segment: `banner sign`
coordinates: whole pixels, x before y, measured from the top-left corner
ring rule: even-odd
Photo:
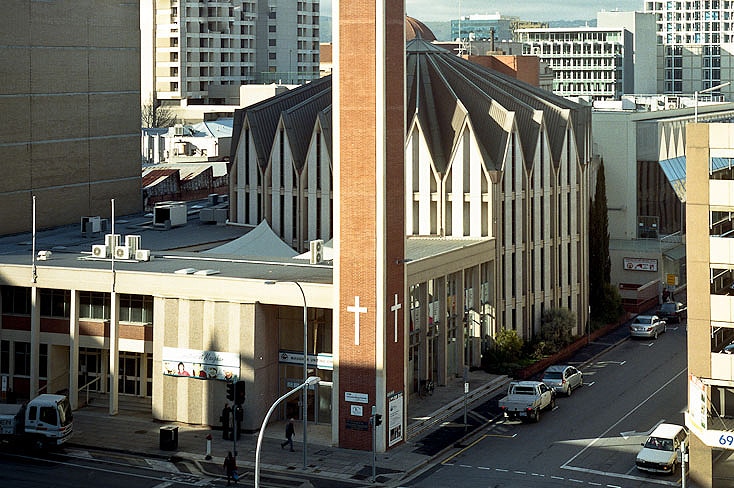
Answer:
[[[240,356],[236,353],[166,347],[163,346],[163,374],[170,376],[190,377],[194,378],[231,381],[237,380],[240,375]]]
[[[307,360],[309,368],[314,367],[323,370],[333,370],[333,355],[331,354],[320,353],[317,355],[309,355]],[[299,353],[282,350],[279,353],[279,362],[282,363],[303,365],[303,352]]]
[[[637,258],[633,258],[625,257],[623,260],[623,266],[625,270],[635,271],[639,271],[658,272],[658,259]]]

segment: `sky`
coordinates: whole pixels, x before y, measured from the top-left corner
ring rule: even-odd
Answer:
[[[610,11],[616,10],[623,11],[644,11],[644,0],[487,0],[406,0],[406,14],[421,21],[446,21],[474,14],[493,14],[498,12],[506,16],[517,16],[524,20],[544,21],[559,20],[587,20],[596,18],[596,13],[603,10]],[[322,15],[330,15],[331,8],[338,0],[320,0]]]

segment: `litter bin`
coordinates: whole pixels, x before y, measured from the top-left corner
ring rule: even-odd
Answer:
[[[165,426],[160,428],[160,449],[170,451],[178,449],[178,426]]]

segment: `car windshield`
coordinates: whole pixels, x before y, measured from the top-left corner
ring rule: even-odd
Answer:
[[[647,316],[643,317],[644,316],[637,316],[639,317],[635,318],[634,323],[643,324],[650,324],[652,319],[652,318]]]
[[[650,437],[645,444],[644,447],[650,449],[666,451],[673,451],[673,444],[671,439],[660,438],[656,437]]]
[[[560,372],[546,372],[543,377],[544,380],[555,380],[562,379],[562,373]]]

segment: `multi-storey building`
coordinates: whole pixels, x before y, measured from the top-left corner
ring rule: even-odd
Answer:
[[[689,125],[687,131],[686,199],[688,290],[688,409],[685,422],[690,431],[690,478],[696,486],[708,487],[731,486],[731,477],[724,472],[733,447],[731,441],[734,434],[734,397],[734,357],[723,349],[734,339],[734,300],[730,287],[734,280],[734,242],[731,238],[734,229],[730,217],[734,207],[734,174],[731,163],[734,135],[734,124],[727,123]],[[714,455],[721,450],[730,451],[725,455]]]
[[[516,17],[505,17],[497,13],[495,14],[478,14],[466,16],[451,20],[451,40],[455,40],[460,39],[464,41],[471,39],[482,40],[488,40],[494,38],[498,40],[505,41],[512,39],[512,24],[518,20]]]
[[[0,51],[3,86],[0,98],[0,124],[3,176],[0,182],[0,234],[15,233],[30,230],[33,221],[32,210],[34,197],[36,202],[36,226],[40,228],[78,222],[82,216],[96,216],[108,211],[111,198],[116,198],[118,211],[130,213],[141,210],[139,141],[140,137],[139,12],[137,5],[96,0],[81,3],[73,0],[49,2],[33,2],[14,0],[2,4],[7,8],[0,21]]]
[[[239,85],[255,83],[277,83],[300,84],[319,77],[319,0],[208,0],[148,0],[141,3],[143,102],[152,99],[165,103],[186,105],[208,103],[222,103],[222,87],[238,91]],[[152,24],[145,19],[154,19]],[[215,93],[209,91],[216,87]]]
[[[548,63],[555,74],[553,92],[561,96],[583,96],[595,100],[606,100],[617,99],[624,94],[641,93],[654,93],[656,86],[656,57],[654,19],[651,15],[633,12],[599,12],[597,16],[597,27],[551,28],[527,28],[515,30],[516,39],[524,43],[523,53],[540,57],[541,61]]]
[[[658,66],[659,91],[671,94],[689,94],[716,86],[731,79],[734,74],[734,66],[732,62],[734,54],[734,2],[718,0],[694,1],[645,1],[645,11],[654,13],[657,26],[657,40],[661,50]],[[722,94],[731,99],[734,88],[730,85],[708,96]]]

